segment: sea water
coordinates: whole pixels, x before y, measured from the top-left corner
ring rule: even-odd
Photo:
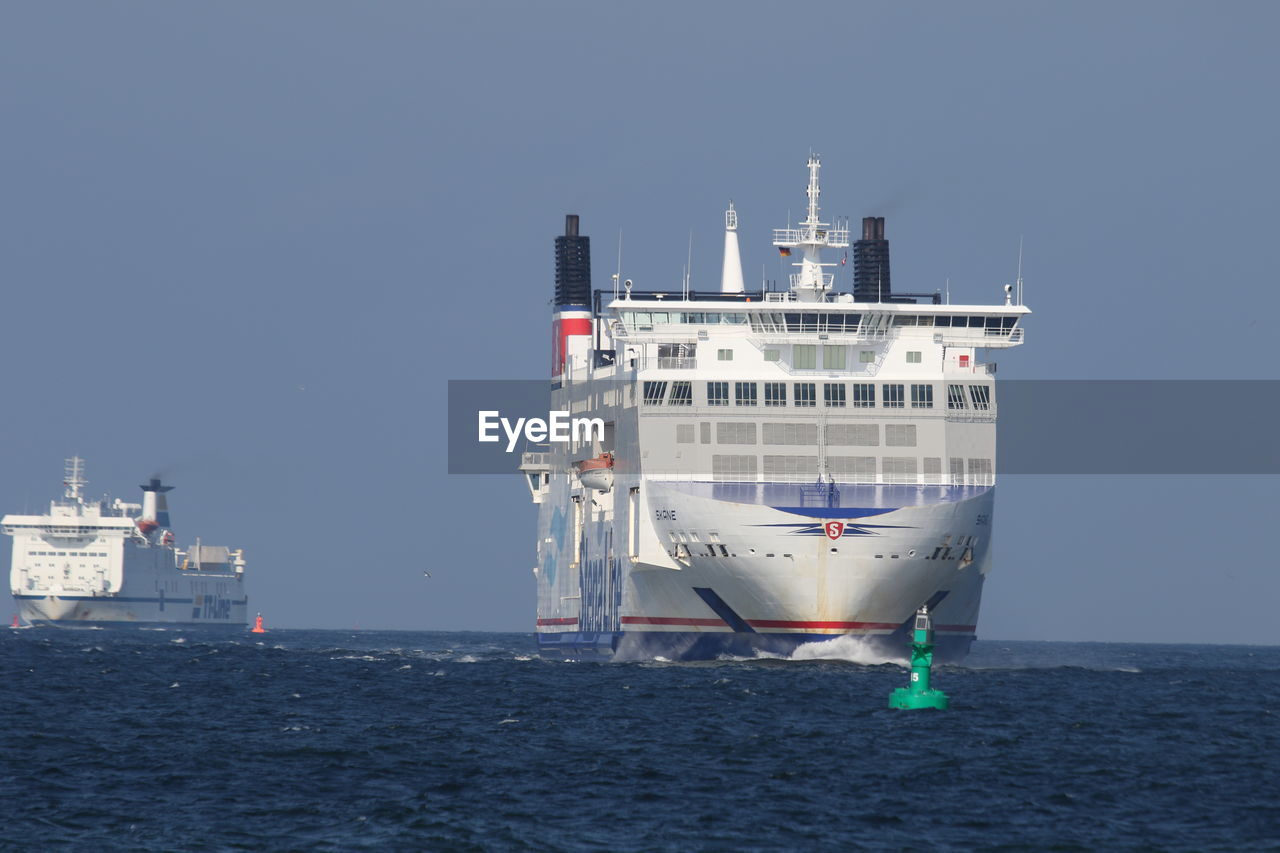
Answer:
[[[964,666],[937,667],[932,681],[952,698],[947,712],[887,709],[888,693],[908,682],[905,668],[870,655],[854,640],[803,649],[791,658],[613,664],[542,659],[526,634],[298,631],[221,636],[193,631],[27,629],[0,633],[0,847],[144,850],[481,850],[996,849],[1000,848],[1230,850],[1280,847],[1280,648],[979,641]]]

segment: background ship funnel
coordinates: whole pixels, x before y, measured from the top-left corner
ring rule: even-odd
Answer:
[[[173,486],[164,486],[159,478],[151,478],[148,483],[140,486],[144,493],[142,513],[138,521],[138,527],[145,535],[159,528],[169,528],[171,525],[165,493],[172,490]]]

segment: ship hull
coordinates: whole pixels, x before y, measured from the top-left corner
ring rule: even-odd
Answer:
[[[892,637],[808,633],[764,634],[727,631],[714,633],[686,631],[621,631],[617,632],[571,632],[538,634],[539,653],[544,656],[571,659],[609,659],[615,661],[660,660],[688,662],[743,658],[794,657],[799,653],[815,658],[849,656],[869,662],[908,659],[909,643],[896,634]],[[934,660],[939,663],[959,663],[966,657],[975,635],[935,636]],[[829,652],[819,644],[834,644],[842,635],[858,638],[856,649],[832,646]]]
[[[150,627],[189,626],[229,628],[243,631],[247,621],[247,599],[223,598],[212,595],[162,597],[154,595],[148,596],[14,595],[19,617],[24,624],[41,627],[88,628],[113,626]]]
[[[651,512],[659,539],[672,543],[670,565],[633,563],[616,597],[616,611],[600,591],[611,586],[603,576],[616,561],[593,550],[591,541],[609,543],[623,537],[589,536],[581,573],[579,617],[539,620],[539,648],[548,655],[690,661],[730,657],[795,656],[802,647],[845,638],[844,651],[862,660],[898,660],[907,658],[910,618],[923,603],[935,616],[938,661],[962,661],[975,637],[982,589],[988,564],[994,488],[936,486],[901,487],[845,486],[839,506],[795,507],[797,488],[787,483],[724,487],[720,484],[646,481],[645,490],[662,512]],[[801,653],[817,657],[835,653],[813,646]]]

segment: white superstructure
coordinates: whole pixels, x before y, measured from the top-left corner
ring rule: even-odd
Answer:
[[[175,547],[165,493],[172,489],[154,478],[143,486],[143,504],[85,499],[83,459],[67,459],[63,499],[52,501],[47,515],[6,515],[0,520],[4,533],[13,537],[10,583],[20,617],[26,624],[68,627],[89,627],[117,623],[140,625],[196,624],[242,627],[246,620],[247,600],[244,589],[244,551],[197,543],[185,551]]]
[[[720,292],[641,292],[629,286],[620,296],[589,291],[589,252],[575,219],[557,244],[556,351],[551,409],[605,419],[604,437],[525,454],[522,467],[540,509],[537,555],[538,633],[542,648],[570,653],[611,652],[630,657],[702,658],[756,651],[789,651],[800,643],[846,634],[865,636],[903,654],[911,614],[926,603],[934,615],[940,656],[957,660],[975,635],[982,584],[989,568],[995,463],[995,364],[981,360],[982,352],[1022,344],[1020,321],[1030,311],[1008,296],[998,305],[945,305],[937,295],[892,293],[882,219],[864,219],[862,239],[852,244],[856,270],[853,292],[840,292],[822,249],[850,247],[848,226],[819,221],[819,161],[809,158],[808,217],[796,227],[775,230],[772,243],[783,255],[800,254],[787,291],[746,293],[732,279],[741,261],[726,257]],[[729,212],[725,252],[737,250],[737,212]],[[608,490],[601,490],[600,468],[609,467]]]

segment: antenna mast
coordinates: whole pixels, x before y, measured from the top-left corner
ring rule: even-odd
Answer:
[[[808,160],[809,180],[806,193],[808,199],[807,218],[795,228],[775,229],[773,244],[787,254],[794,248],[801,249],[803,256],[801,261],[792,264],[800,268],[799,272],[790,276],[791,290],[800,301],[823,301],[834,285],[834,274],[823,272],[822,267],[833,267],[837,265],[821,263],[820,252],[822,248],[849,248],[847,224],[830,227],[819,219],[820,186],[819,181],[820,159],[812,153]]]
[[[1023,236],[1020,235],[1018,260],[1016,284],[1017,304],[1023,306],[1023,280],[1022,273],[1023,251]]]
[[[84,477],[84,460],[77,456],[65,460],[64,475],[65,497],[78,503],[82,502],[81,489],[89,483]]]

